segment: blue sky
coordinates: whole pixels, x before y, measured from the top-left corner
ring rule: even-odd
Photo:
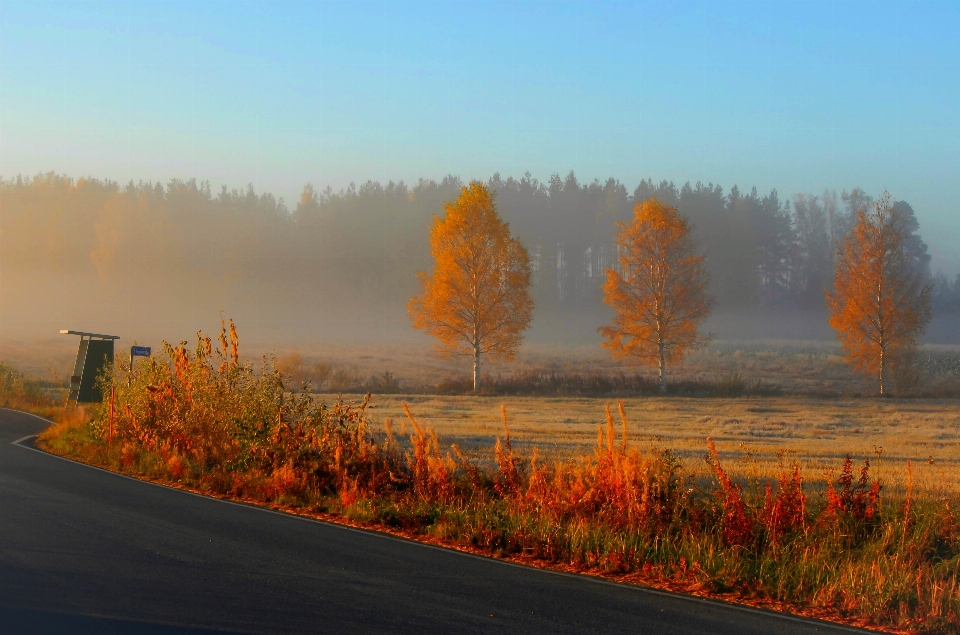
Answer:
[[[884,189],[914,205],[937,265],[954,274],[960,265],[960,2],[793,2],[304,2],[248,4],[236,2],[0,2],[0,172],[4,177],[50,171],[125,180],[197,177],[238,188],[250,183],[295,202],[305,182],[339,189],[351,181],[436,178],[452,172],[466,179],[529,172],[541,179],[573,169],[583,181],[614,176],[631,188],[642,178],[701,181],[792,194],[860,186],[875,195]]]

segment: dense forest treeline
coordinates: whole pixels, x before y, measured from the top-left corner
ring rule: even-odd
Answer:
[[[416,271],[429,268],[428,227],[433,214],[442,214],[444,203],[455,199],[464,183],[456,176],[420,181],[411,188],[402,182],[368,182],[336,192],[307,185],[293,210],[271,194],[257,194],[253,189],[212,191],[208,183],[194,180],[120,185],[109,180],[73,179],[52,173],[29,178],[0,179],[0,260],[5,271],[89,271],[105,285],[146,272],[189,277],[195,284],[219,286],[282,283],[296,285],[305,293],[334,294],[345,302],[404,302],[416,289]],[[643,181],[631,191],[617,179],[581,183],[572,172],[541,182],[527,174],[518,179],[494,175],[486,183],[495,194],[499,212],[529,250],[533,269],[533,291],[539,310],[561,310],[600,306],[604,270],[616,263],[613,242],[616,222],[630,220],[634,204],[654,196],[675,207],[692,222],[694,237],[707,259],[711,293],[721,308],[781,307],[823,309],[824,291],[832,282],[834,244],[849,228],[856,211],[873,203],[862,189],[795,194],[792,200],[782,200],[775,189],[767,194],[710,184]],[[909,250],[915,266],[934,284],[934,316],[960,314],[960,278],[930,272],[930,256],[912,207],[904,200],[895,203],[910,220]]]

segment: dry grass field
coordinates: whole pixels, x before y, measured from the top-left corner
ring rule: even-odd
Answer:
[[[881,400],[873,398],[845,399],[821,399],[804,397],[692,398],[625,398],[624,402],[631,439],[641,447],[655,446],[675,452],[684,462],[684,467],[710,475],[710,466],[702,459],[707,453],[706,439],[711,436],[732,473],[741,477],[773,478],[779,461],[800,461],[806,482],[816,484],[828,470],[837,470],[848,453],[855,459],[868,459],[876,466],[876,451],[882,447],[881,475],[887,483],[904,483],[907,460],[913,462],[915,487],[940,496],[960,490],[960,399]],[[594,398],[492,397],[408,395],[374,395],[368,410],[368,420],[380,431],[388,417],[397,431],[406,424],[402,406],[405,401],[422,425],[434,428],[443,447],[455,443],[465,451],[490,457],[497,437],[504,435],[499,406],[506,405],[514,446],[528,453],[535,446],[543,457],[560,460],[585,453],[596,443],[598,427],[606,423],[605,405],[617,406],[615,400]],[[363,395],[343,395],[346,400],[360,401]],[[317,395],[330,403],[337,395]]]

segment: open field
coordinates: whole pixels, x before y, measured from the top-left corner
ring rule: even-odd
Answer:
[[[870,395],[876,391],[876,381],[854,373],[844,361],[836,342],[783,340],[731,341],[720,340],[686,357],[682,363],[668,367],[668,382],[699,380],[717,382],[738,374],[747,385],[759,382],[780,388],[783,392],[829,396],[853,396]],[[281,361],[292,354],[301,356],[306,367],[318,361],[326,362],[343,377],[338,387],[329,380],[319,387],[329,392],[348,392],[352,384],[369,390],[373,377],[391,372],[404,392],[430,392],[429,388],[451,378],[467,378],[471,371],[469,358],[442,359],[433,354],[430,346],[407,345],[358,346],[332,346],[262,350],[275,353]],[[526,343],[513,363],[483,359],[483,373],[490,378],[503,378],[533,373],[567,375],[615,375],[621,373],[655,378],[655,369],[638,367],[612,357],[598,346],[563,346]],[[917,352],[918,382],[911,390],[923,394],[960,396],[960,345],[925,345]]]
[[[242,343],[243,358],[258,366],[263,357],[276,356],[282,371],[292,376],[294,385],[308,380],[317,392],[378,392],[376,380],[388,372],[395,381],[394,393],[434,393],[443,382],[465,381],[471,374],[470,360],[462,356],[446,360],[433,354],[431,341],[425,338],[416,341],[386,342],[380,345],[305,344],[298,348],[246,340]],[[719,339],[703,350],[688,355],[683,362],[668,368],[668,382],[694,381],[721,382],[736,375],[748,386],[759,382],[787,394],[845,397],[870,396],[876,389],[875,381],[854,373],[842,359],[837,343],[828,341],[776,340],[735,341]],[[499,362],[484,358],[482,371],[490,380],[537,375],[616,376],[620,373],[655,378],[655,370],[625,364],[597,346],[525,343],[514,362]],[[63,385],[70,373],[76,353],[76,338],[62,336],[40,340],[23,340],[0,337],[0,358],[30,375]],[[960,397],[960,345],[923,345],[918,353],[919,381],[911,390],[918,395]],[[138,342],[160,351],[160,341],[145,340]],[[328,369],[320,382],[314,370],[318,364]],[[122,340],[117,349],[121,356],[131,342]]]
[[[960,489],[960,399],[881,400],[877,399],[820,399],[801,397],[705,398],[624,398],[631,440],[641,447],[657,446],[679,454],[688,469],[710,474],[710,466],[702,460],[707,452],[706,438],[712,437],[734,475],[773,478],[781,455],[787,462],[799,459],[807,482],[821,482],[823,473],[838,467],[848,452],[855,459],[869,458],[875,466],[876,450],[882,447],[881,473],[887,483],[904,483],[906,461],[913,461],[915,487],[942,496]],[[598,426],[605,423],[605,405],[617,406],[614,400],[593,398],[488,397],[408,395],[374,395],[368,410],[368,419],[380,431],[387,417],[393,420],[396,432],[406,423],[402,405],[405,401],[421,424],[434,428],[443,447],[455,443],[465,451],[490,456],[496,437],[504,435],[499,406],[506,406],[515,447],[528,452],[534,447],[547,459],[563,459],[588,453],[596,442]],[[363,395],[344,395],[344,400],[360,401]],[[317,395],[328,402],[336,401],[336,395]]]

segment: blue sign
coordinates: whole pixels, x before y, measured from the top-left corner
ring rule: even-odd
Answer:
[[[151,348],[143,346],[131,346],[131,357],[136,356],[149,357],[151,354]]]

